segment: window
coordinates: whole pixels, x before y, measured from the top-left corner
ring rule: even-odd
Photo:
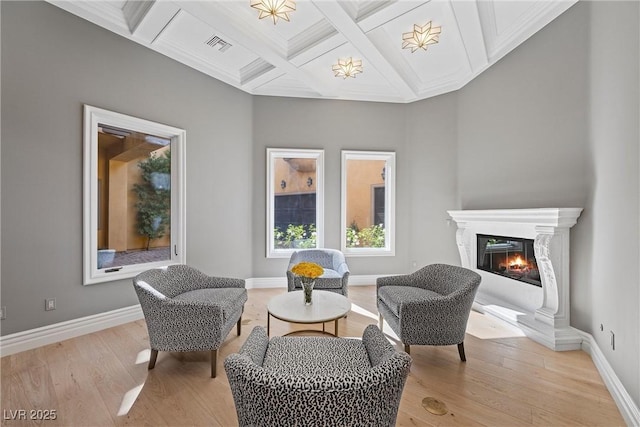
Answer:
[[[342,151],[342,206],[341,249],[346,255],[359,256],[394,255],[395,205],[395,152]]]
[[[296,248],[318,248],[323,246],[323,166],[324,150],[316,150],[267,149],[267,257],[273,258],[284,257],[289,257]]]
[[[184,167],[186,134],[184,130],[85,105],[84,114],[84,285],[129,278],[150,268],[185,262],[185,190]]]

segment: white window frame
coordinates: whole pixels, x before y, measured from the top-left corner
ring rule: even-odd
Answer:
[[[383,151],[362,151],[342,150],[341,155],[342,159],[341,164],[341,249],[344,254],[350,256],[395,256],[395,193],[396,189],[395,178],[396,153]],[[379,248],[359,248],[347,247],[346,231],[348,227],[347,220],[347,160],[383,160],[386,162],[385,169],[385,247]]]
[[[83,206],[84,215],[83,222],[84,233],[83,240],[83,271],[84,285],[88,285],[130,278],[148,269],[170,265],[186,263],[186,183],[185,179],[186,169],[186,130],[106,110],[88,105],[84,105],[84,183]],[[170,139],[171,143],[171,260],[110,267],[99,269],[97,265],[98,195],[97,163],[98,159],[98,124],[103,124]]]
[[[275,241],[273,231],[275,227],[275,205],[274,201],[275,193],[274,185],[275,179],[275,160],[281,158],[307,158],[316,160],[316,248],[320,248],[324,247],[324,150],[320,149],[289,149],[267,148],[267,184],[266,193],[267,197],[266,204],[267,227],[266,234],[266,258],[289,258],[296,249],[290,248],[285,249],[279,248],[275,248]]]

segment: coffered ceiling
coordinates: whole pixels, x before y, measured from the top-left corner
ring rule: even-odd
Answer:
[[[137,0],[69,1],[48,0],[54,5],[251,94],[265,95],[407,103],[459,89],[574,4],[578,0],[494,0],[368,1],[298,0],[289,22],[280,19],[275,25],[270,18],[259,20],[257,10],[250,7],[250,0],[202,1]],[[439,43],[413,52],[402,48],[402,34],[413,30],[414,24],[422,26],[430,21],[441,28]],[[341,58],[362,59],[363,72],[354,78],[335,77],[331,67]]]

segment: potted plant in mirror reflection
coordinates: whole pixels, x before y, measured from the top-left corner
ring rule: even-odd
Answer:
[[[316,279],[324,273],[324,269],[318,264],[311,262],[300,262],[294,266],[291,270],[294,274],[300,278],[303,290],[304,304],[308,305],[312,304],[312,293],[315,282]]]
[[[137,196],[136,207],[137,211],[136,220],[136,228],[138,233],[147,238],[146,250],[149,250],[151,240],[160,238],[165,235],[170,222],[170,205],[171,201],[170,182],[165,176],[170,178],[171,162],[170,150],[160,155],[152,154],[146,159],[138,163],[142,179],[140,183],[134,184],[133,189]]]

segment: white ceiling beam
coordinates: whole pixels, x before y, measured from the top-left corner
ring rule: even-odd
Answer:
[[[139,20],[133,32],[133,36],[137,41],[150,44],[157,38],[171,21],[174,16],[178,13],[180,9],[179,5],[173,2],[163,1],[154,1],[150,7],[146,10],[144,15]],[[132,2],[130,0],[127,4]]]
[[[396,1],[389,4],[372,14],[357,21],[362,30],[366,33],[391,21],[420,7],[429,2],[429,0],[422,0],[417,2],[411,1]]]
[[[367,63],[375,68],[399,94],[404,100],[412,100],[416,99],[416,92],[405,79],[384,56],[375,46],[359,26],[344,9],[343,7],[336,2],[331,2],[319,0],[312,0],[316,7],[325,17],[363,56]]]
[[[47,2],[60,8],[72,14],[76,15],[108,30],[131,39],[131,33],[122,10],[114,7],[109,2],[87,2],[59,0],[46,0]]]
[[[479,14],[477,2],[462,2],[450,1],[450,5],[457,25],[457,29],[460,34],[466,53],[469,66],[472,72],[475,73],[485,69],[489,64],[489,59],[487,53],[487,49],[484,38]]]
[[[178,3],[182,9],[201,20],[250,51],[258,52],[263,59],[285,72],[290,76],[307,85],[312,90],[325,97],[336,97],[335,93],[323,84],[289,62],[285,57],[286,53],[279,52],[270,45],[260,34],[256,28],[249,28],[234,16],[225,12],[221,6],[202,1],[187,1]]]
[[[123,7],[122,10],[131,32],[133,34],[138,26],[142,21],[149,10],[155,2],[155,0],[128,0]]]

